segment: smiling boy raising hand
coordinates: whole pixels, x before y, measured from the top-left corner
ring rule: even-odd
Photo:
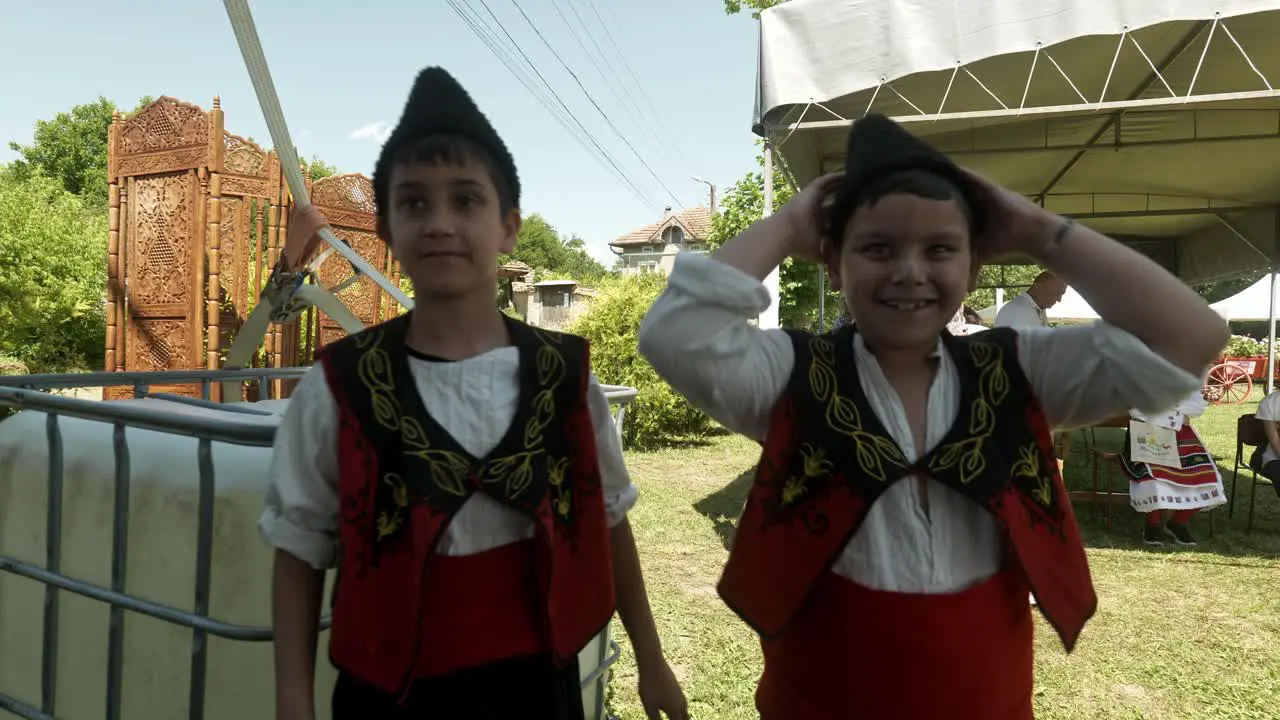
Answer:
[[[1028,720],[1032,717],[1032,624],[1028,590],[1069,651],[1097,604],[1079,532],[1053,456],[1050,429],[1096,421],[1134,407],[1155,411],[1187,395],[1227,339],[1226,325],[1199,296],[1154,263],[1128,248],[963,170],[883,116],[856,121],[849,136],[845,174],[820,177],[774,216],[760,221],[708,257],[682,255],[641,329],[640,350],[675,389],[729,428],[761,441],[764,450],[719,588],[722,598],[763,638],[764,670],[755,699],[763,720],[879,719]],[[944,331],[987,259],[1010,254],[1029,256],[1069,282],[1105,320],[1092,326],[1016,331],[1001,328],[959,338]],[[829,274],[849,305],[855,323],[824,335],[755,328],[747,321],[769,306],[762,279],[789,256],[825,260]]]

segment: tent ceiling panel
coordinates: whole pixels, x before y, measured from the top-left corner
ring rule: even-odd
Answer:
[[[1272,217],[1280,197],[1280,116],[1280,36],[1280,0],[1115,0],[1104,4],[1082,0],[971,0],[962,11],[950,0],[793,0],[762,13],[757,130],[769,136],[786,170],[800,183],[842,167],[849,120],[871,111],[889,114],[970,168],[1110,234],[1172,242],[1178,272],[1190,279],[1251,271],[1279,257],[1275,222],[1256,224],[1243,233],[1231,233],[1211,212],[1255,207],[1254,215]]]
[[[1154,63],[1174,75],[1170,84],[1183,95],[1200,63],[1195,93],[1204,94],[1265,87],[1239,57],[1233,36],[1267,77],[1275,78],[1280,71],[1280,54],[1270,51],[1280,26],[1280,5],[1274,0],[1109,0],[968,0],[792,0],[761,13],[757,122],[766,119],[776,124],[794,107],[818,101],[849,118],[861,115],[876,88],[887,81],[926,113],[937,113],[953,70],[963,66],[1011,107],[1019,107],[1033,57],[1040,51],[1026,107],[1043,107],[1080,99],[1054,66],[1055,62],[1090,102],[1097,102],[1105,85],[1108,101],[1128,96],[1139,89]],[[951,113],[975,96],[988,98],[977,110],[998,106],[969,75],[961,70],[945,107]],[[880,111],[897,116],[911,113],[910,105],[895,97],[876,98]],[[1116,58],[1116,48],[1127,27],[1129,38]],[[1211,40],[1203,65],[1198,58],[1207,40]]]

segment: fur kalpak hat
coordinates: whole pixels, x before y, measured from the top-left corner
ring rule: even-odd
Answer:
[[[459,136],[475,143],[490,155],[510,191],[514,205],[519,207],[520,185],[514,161],[506,145],[463,87],[444,68],[430,67],[420,72],[410,93],[400,120],[384,144],[375,167],[373,182],[379,216],[383,217],[388,202],[390,177],[395,156],[401,150],[426,137],[441,135]]]
[[[983,224],[978,213],[981,207],[981,194],[973,181],[949,158],[887,117],[872,113],[854,122],[849,133],[846,152],[845,174],[834,193],[829,230],[833,237],[839,237],[852,214],[862,201],[865,192],[879,180],[896,172],[911,170],[923,171],[941,177],[958,190],[971,215],[975,231]]]

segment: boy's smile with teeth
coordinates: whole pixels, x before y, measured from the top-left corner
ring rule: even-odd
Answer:
[[[937,302],[933,300],[882,300],[881,303],[895,309],[900,310],[911,311],[923,309],[933,305]]]

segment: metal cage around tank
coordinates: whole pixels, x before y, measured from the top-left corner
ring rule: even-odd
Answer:
[[[305,368],[31,375],[0,377],[0,406],[45,414],[44,427],[48,453],[44,566],[0,554],[0,572],[44,585],[39,698],[23,699],[7,694],[0,685],[0,709],[30,720],[55,720],[58,681],[59,597],[68,592],[108,605],[105,717],[109,720],[121,719],[126,613],[142,615],[191,630],[188,717],[194,720],[205,718],[209,637],[259,644],[273,640],[270,627],[230,623],[210,615],[215,519],[215,495],[219,480],[213,452],[216,443],[264,448],[272,445],[276,427],[257,422],[159,412],[131,404],[61,396],[51,391],[90,388],[131,388],[134,399],[149,397],[248,415],[268,413],[249,404],[226,404],[210,401],[220,384],[237,383],[257,389],[257,397],[270,399],[284,381],[301,378]],[[198,478],[194,603],[189,609],[153,601],[124,591],[131,549],[128,542],[131,465],[130,429],[190,437],[198,441],[195,462]],[[109,587],[74,578],[62,572],[64,483],[62,418],[77,418],[111,425],[112,458],[114,473]],[[595,664],[582,679],[587,717],[605,719],[605,690],[608,670],[619,656],[619,647],[604,630]],[[619,434],[628,404],[637,396],[635,388],[604,385]],[[151,387],[198,386],[198,397],[152,392]],[[328,616],[322,619],[322,629],[328,628]]]

